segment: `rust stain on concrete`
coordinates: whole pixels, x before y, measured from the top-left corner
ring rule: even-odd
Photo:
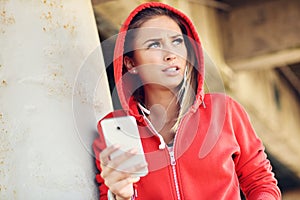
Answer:
[[[63,28],[70,31],[70,33],[74,33],[75,29],[75,26],[74,25],[66,24],[62,27],[65,27]]]
[[[64,72],[64,67],[61,65],[57,65],[59,66],[50,66],[48,67],[49,71],[47,84],[48,88],[48,93],[50,96],[54,96],[59,97],[67,96],[71,95],[72,90],[72,86],[66,77],[65,73]]]
[[[1,82],[1,86],[7,86],[8,85],[6,80],[2,80]]]
[[[69,34],[74,35],[76,28],[74,24],[76,18],[75,14],[74,16],[67,15],[66,17],[66,10],[65,10],[63,5],[63,1],[51,0],[43,0],[42,2],[44,6],[44,10],[41,15],[40,18],[43,22],[43,26],[42,28],[44,32],[55,31],[60,30],[64,30],[68,31]]]
[[[43,0],[43,4],[44,4],[50,7],[58,8],[62,8],[65,6],[62,5],[62,1],[50,0]]]
[[[5,9],[6,8],[2,8],[1,10],[0,8],[0,33],[5,34],[5,28],[10,25],[15,24],[16,20],[15,22],[15,17],[11,14],[8,13]]]
[[[7,11],[3,9],[3,10],[0,11],[0,20],[1,24],[7,25],[12,24],[16,23],[15,22],[15,19],[13,15],[7,13]]]
[[[50,21],[51,23],[52,21],[52,13],[50,12],[46,12],[48,13],[43,13],[41,17],[42,18]]]
[[[6,161],[9,156],[9,152],[13,151],[12,150],[11,143],[8,138],[10,137],[8,133],[8,127],[7,122],[4,116],[4,113],[1,112],[0,115],[0,128],[1,126],[0,133],[0,175],[0,179],[4,179],[6,177],[10,174],[10,170],[8,169],[6,165]],[[4,184],[0,184],[0,192],[7,192],[8,187]]]
[[[4,185],[0,185],[0,192],[8,190],[6,189],[8,188]]]

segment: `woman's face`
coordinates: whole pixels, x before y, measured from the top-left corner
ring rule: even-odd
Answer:
[[[125,63],[128,69],[139,75],[145,87],[156,88],[163,88],[174,89],[182,82],[184,73],[186,66],[187,50],[184,41],[183,35],[179,26],[174,20],[167,16],[157,16],[143,23],[142,25],[135,34],[135,39],[133,42],[134,53],[132,58],[125,57]]]

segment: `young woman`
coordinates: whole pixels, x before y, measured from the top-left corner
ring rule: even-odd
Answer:
[[[115,159],[110,159],[110,155],[118,149],[120,145],[106,146],[103,138],[100,122],[98,126],[99,136],[95,141],[93,146],[95,153],[97,166],[100,172],[96,177],[99,184],[100,199],[184,199],[240,199],[240,188],[248,199],[255,200],[260,199],[267,200],[280,199],[280,193],[269,162],[266,157],[262,143],[255,133],[249,121],[247,114],[239,104],[224,94],[204,94],[204,64],[201,44],[195,28],[190,20],[181,12],[165,4],[152,2],[140,5],[128,17],[121,29],[116,42],[114,56],[114,69],[116,86],[123,109],[109,114],[104,118],[109,118],[128,115],[134,116],[137,121],[149,172],[145,177],[135,178],[131,174],[146,166],[142,165],[136,165],[124,172],[116,170],[118,166],[136,153],[134,149],[121,155]]]

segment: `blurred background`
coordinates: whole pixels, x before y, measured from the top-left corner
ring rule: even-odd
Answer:
[[[258,134],[265,144],[267,153],[277,178],[285,200],[293,200],[300,199],[300,77],[300,0],[294,0],[181,0],[162,0],[161,2],[174,6],[188,15],[193,21],[199,32],[206,54],[207,72],[210,67],[217,67],[219,75],[222,80],[222,84],[214,82],[214,79],[209,80],[210,74],[206,75],[209,82],[206,82],[206,87],[209,92],[225,92],[241,103],[246,109]],[[138,5],[148,1],[136,0],[92,0],[93,8],[107,68],[107,73],[111,91],[114,87],[111,63],[114,40],[114,36],[131,10]],[[118,102],[114,100],[114,106],[118,108]]]

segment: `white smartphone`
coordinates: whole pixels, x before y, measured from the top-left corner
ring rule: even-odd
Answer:
[[[112,145],[117,144],[121,145],[120,149],[115,152],[111,155],[111,160],[123,153],[133,148],[136,148],[138,152],[134,156],[127,160],[118,167],[118,171],[119,170],[126,172],[126,169],[129,169],[134,166],[138,164],[146,164],[146,161],[141,141],[136,121],[133,116],[121,116],[123,117],[118,117],[105,119],[100,122],[101,124],[103,135],[105,139],[106,145],[107,147]],[[146,175],[148,172],[148,168],[146,167],[141,170],[133,174],[133,176],[137,176],[141,177]]]

